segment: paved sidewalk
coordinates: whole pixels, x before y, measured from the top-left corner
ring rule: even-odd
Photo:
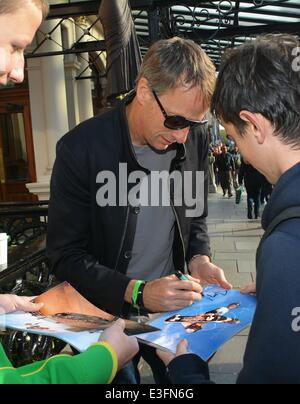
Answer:
[[[228,280],[237,288],[253,282],[256,278],[255,259],[257,248],[263,233],[259,219],[256,221],[249,221],[246,217],[246,203],[244,200],[240,205],[236,205],[234,199],[224,199],[221,194],[211,194],[209,197],[209,213],[208,224],[214,262],[224,269]],[[249,330],[245,330],[244,332],[229,341],[224,347],[219,350],[210,363],[211,376],[214,381],[219,384],[234,384],[241,369],[245,348],[247,341]],[[141,361],[140,368],[142,376],[142,384],[153,383],[151,372],[147,365]]]

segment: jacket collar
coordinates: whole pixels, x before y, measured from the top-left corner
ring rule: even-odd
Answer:
[[[297,206],[300,206],[300,162],[293,167],[285,173],[281,177],[275,187],[269,202],[264,211],[262,219],[262,227],[266,230],[269,225],[272,221],[277,216],[286,209]]]

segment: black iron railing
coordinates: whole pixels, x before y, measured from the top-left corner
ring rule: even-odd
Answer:
[[[46,239],[48,211],[48,201],[31,203],[32,202],[0,204],[0,232],[6,232],[9,236],[8,262],[6,267],[0,270],[0,293],[8,293],[27,296],[33,296],[41,294],[56,283],[50,269],[50,264],[46,256]],[[66,344],[59,340],[49,337],[7,330],[1,330],[1,340],[7,354],[14,366],[19,366],[39,360],[46,359],[51,356],[60,352]]]
[[[43,201],[41,202],[33,202],[11,203],[0,203],[0,232],[7,233],[9,236],[9,245],[20,245],[36,238],[46,233],[47,229],[48,207],[49,201]]]

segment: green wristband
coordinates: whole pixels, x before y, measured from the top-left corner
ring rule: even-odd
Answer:
[[[137,308],[137,304],[138,294],[140,287],[143,285],[144,281],[137,281],[134,286],[132,296],[132,303],[135,308]]]

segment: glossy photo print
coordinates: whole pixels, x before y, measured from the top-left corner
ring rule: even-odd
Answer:
[[[224,343],[247,327],[252,323],[256,307],[256,298],[251,296],[242,295],[238,290],[227,291],[215,286],[210,286],[204,289],[203,298],[200,302],[195,303],[190,307],[174,312],[164,314],[148,324],[163,330],[139,336],[139,339],[145,340],[154,345],[176,353],[176,345],[183,339],[187,339],[189,343],[189,351],[196,354],[205,360],[209,359]]]

